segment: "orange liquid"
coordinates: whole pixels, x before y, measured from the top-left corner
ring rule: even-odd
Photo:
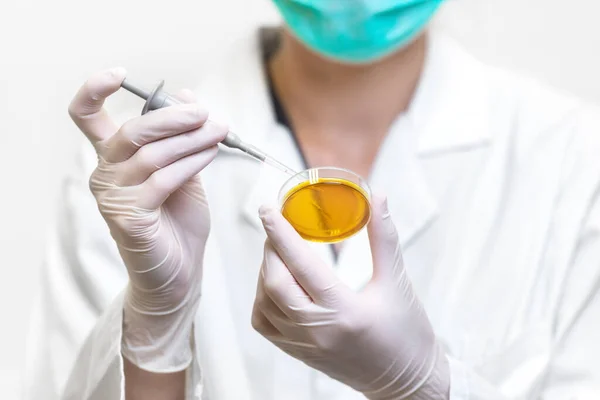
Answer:
[[[317,182],[304,182],[294,187],[286,194],[282,209],[283,215],[303,238],[310,241],[326,243],[332,243],[341,241],[353,235],[362,229],[368,222],[370,218],[370,207],[368,198],[364,190],[357,185],[347,180],[336,178],[320,178]]]

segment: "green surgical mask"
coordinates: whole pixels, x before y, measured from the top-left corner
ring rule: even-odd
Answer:
[[[368,63],[384,57],[403,47],[420,34],[436,12],[443,0],[273,0],[278,8],[291,32],[309,48],[326,57],[348,63]]]

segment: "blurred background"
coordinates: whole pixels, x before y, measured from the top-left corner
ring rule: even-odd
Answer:
[[[50,217],[55,209],[61,176],[69,166],[81,138],[66,115],[68,103],[77,89],[92,72],[113,66],[124,66],[139,80],[151,83],[163,78],[171,90],[195,85],[202,73],[204,64],[251,26],[260,23],[277,23],[278,19],[270,0],[171,0],[167,2],[136,0],[106,0],[94,2],[71,0],[1,0],[0,6],[0,322],[0,399],[19,399],[20,377],[29,313],[43,254],[44,237]],[[600,25],[596,22],[600,11],[600,2],[592,0],[449,0],[435,23],[458,39],[473,53],[489,63],[510,68],[546,81],[559,89],[600,103]],[[114,108],[142,105],[133,97],[117,96],[110,105]]]

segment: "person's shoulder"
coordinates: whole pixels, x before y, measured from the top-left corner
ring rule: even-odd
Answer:
[[[505,127],[506,132],[495,132],[506,137],[511,145],[517,160],[550,160],[563,164],[563,170],[578,174],[589,174],[596,184],[600,178],[600,106],[577,96],[559,89],[533,76],[485,64],[484,68],[490,99],[490,113],[493,117],[491,124]]]
[[[447,37],[443,40],[446,64],[444,72],[450,74],[454,79],[461,78],[464,92],[474,94],[468,101],[472,107],[485,115],[485,129],[489,130],[491,139],[499,143],[504,143],[510,150],[511,157],[517,165],[527,165],[531,162],[545,160],[579,166],[586,165],[585,169],[600,170],[600,106],[577,96],[561,90],[530,74],[514,71],[487,63],[471,53],[459,43],[451,38]]]
[[[526,73],[514,71],[490,65],[483,65],[490,95],[493,100],[492,105],[501,106],[512,111],[515,119],[516,126],[528,131],[547,131],[553,128],[587,116],[591,112],[597,110],[598,106],[575,95],[562,90]]]
[[[528,73],[515,71],[487,63],[472,54],[453,39],[446,39],[448,51],[458,60],[458,64],[467,71],[471,81],[467,84],[478,87],[477,93],[482,97],[471,101],[486,104],[486,113],[489,117],[489,126],[495,135],[506,136],[521,148],[534,148],[547,140],[583,141],[596,148],[600,148],[600,105],[594,103],[562,90]]]
[[[575,95],[565,92],[535,78],[526,75],[489,67],[489,74],[491,82],[491,88],[497,93],[502,93],[502,100],[510,104],[513,110],[513,119],[516,132],[523,140],[544,140],[556,136],[567,135],[569,140],[576,140],[583,139],[595,142],[600,146],[600,107]]]
[[[598,107],[575,96],[557,89],[537,78],[522,72],[517,72],[487,63],[445,32],[435,31],[431,36],[432,57],[436,79],[451,96],[448,105],[456,108],[456,112],[463,112],[466,117],[477,117],[483,121],[480,128],[489,131],[489,136],[497,139],[510,141],[515,147],[533,149],[543,141],[564,139],[578,132],[594,137],[589,140],[600,140],[600,135],[596,134],[598,123]],[[455,107],[459,102],[462,107]]]

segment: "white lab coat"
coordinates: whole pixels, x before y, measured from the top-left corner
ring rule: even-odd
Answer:
[[[600,112],[574,99],[559,95],[536,83],[481,64],[444,35],[431,34],[425,71],[409,111],[396,120],[375,162],[369,183],[388,195],[391,212],[399,230],[406,266],[451,364],[451,399],[600,399]],[[213,221],[204,268],[203,295],[194,330],[195,361],[188,374],[189,398],[216,400],[353,400],[362,396],[280,352],[251,329],[250,318],[265,236],[256,212],[261,203],[275,203],[284,176],[234,151],[224,150],[203,174]],[[86,181],[97,163],[93,149],[86,143],[79,164],[65,181],[61,206],[45,258],[42,288],[29,344],[26,399],[71,399],[124,399],[120,351],[122,290],[126,283],[126,273],[115,246],[89,192]],[[275,122],[265,82],[256,36],[241,42],[199,89],[199,95],[209,105],[214,119],[225,121],[247,140],[296,169],[302,169],[299,153],[286,129]],[[368,242],[364,232],[347,241],[336,263],[327,247],[314,246],[348,284],[358,288],[370,278],[371,268]]]

